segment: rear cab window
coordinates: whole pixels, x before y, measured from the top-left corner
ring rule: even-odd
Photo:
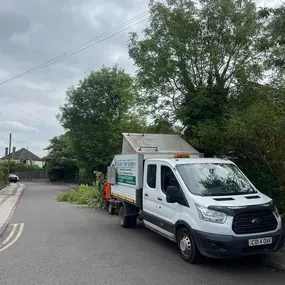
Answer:
[[[153,164],[149,164],[147,168],[147,183],[148,187],[154,189],[156,188],[157,172],[157,165]]]

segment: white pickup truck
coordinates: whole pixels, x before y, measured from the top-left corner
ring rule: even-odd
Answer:
[[[122,227],[135,227],[138,219],[142,219],[146,227],[177,243],[182,257],[185,261],[192,263],[198,262],[202,255],[217,258],[237,257],[268,252],[278,251],[284,244],[284,235],[281,218],[272,199],[258,191],[249,180],[234,163],[228,160],[213,158],[189,158],[184,154],[178,154],[172,158],[151,158],[147,159],[141,154],[116,155],[112,164],[109,168],[108,175],[111,186],[111,194],[114,199],[110,201],[111,207],[117,205],[119,209],[119,219]]]

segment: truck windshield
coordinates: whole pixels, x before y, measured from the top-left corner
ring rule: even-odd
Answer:
[[[193,164],[177,165],[177,169],[189,190],[194,194],[202,196],[216,196],[237,195],[257,193],[257,192],[251,185],[248,180],[239,170],[236,166],[232,164],[210,163],[202,163],[200,164]]]

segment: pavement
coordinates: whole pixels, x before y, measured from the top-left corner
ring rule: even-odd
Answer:
[[[8,225],[11,218],[23,193],[25,187],[21,184],[10,184],[10,185],[4,188],[0,191],[0,236],[2,235]]]
[[[140,223],[136,229],[124,229],[120,227],[117,216],[111,216],[106,211],[83,208],[65,203],[56,202],[56,192],[68,190],[68,186],[46,183],[27,183],[25,191],[16,211],[0,241],[0,285],[62,285],[66,284],[73,285],[107,284],[126,285],[162,284],[199,285],[284,285],[285,275],[282,271],[271,268],[261,257],[254,257],[237,260],[221,260],[205,259],[202,265],[194,265],[188,264],[181,259],[175,244],[147,229]]]

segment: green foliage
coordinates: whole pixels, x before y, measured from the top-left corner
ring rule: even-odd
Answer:
[[[163,134],[177,134],[180,130],[180,128],[175,126],[174,125],[172,122],[170,122],[168,118],[163,116],[157,116],[153,122],[146,127],[146,133]]]
[[[25,164],[20,161],[15,160],[11,160],[10,163],[10,173],[13,173],[27,171],[44,171],[42,170],[44,169],[37,165]],[[8,169],[9,161],[7,160],[0,162],[0,166],[7,170]]]
[[[68,202],[73,204],[82,205],[86,205],[87,207],[96,208],[105,208],[107,204],[103,201],[102,196],[102,186],[101,186],[99,178],[100,178],[100,173],[96,171],[96,182],[91,185],[80,185],[78,189],[79,190],[70,189],[69,191],[65,192],[59,192],[57,196],[57,201],[60,202]]]
[[[55,137],[50,140],[50,145],[46,148],[49,152],[45,159],[45,168],[49,175],[51,181],[56,181],[60,180],[75,181],[78,179],[78,168],[76,159],[75,154],[72,147],[72,143],[69,132],[65,133],[65,134]]]
[[[135,113],[131,113],[131,114],[125,116],[122,121],[122,125],[120,129],[121,132],[130,133],[141,133],[146,132],[146,131],[148,127],[146,123],[146,119],[145,117]]]
[[[220,121],[222,128],[218,126],[216,122],[211,120],[201,123],[195,128],[195,137],[191,139],[191,143],[195,146],[205,151],[206,156],[211,156],[216,153],[221,157],[227,157],[235,161],[260,191],[275,199],[281,212],[285,212],[285,193],[284,189],[285,179],[285,147],[284,143],[285,139],[285,102],[282,94],[282,90],[270,88],[266,86],[256,86],[253,88],[248,88],[251,92],[246,94],[251,98],[240,96],[237,100],[233,100],[228,118]]]
[[[89,200],[89,199],[96,198],[97,194],[96,196],[95,188],[94,186],[82,185],[81,184],[77,191],[73,190],[75,189],[70,189],[69,191],[65,192],[59,192],[57,196],[57,200],[60,202],[65,202],[74,203],[79,205],[88,204]]]
[[[247,108],[234,112],[228,122],[227,129],[227,136],[229,141],[228,146],[231,155],[237,158],[241,166],[260,190],[275,199],[281,211],[285,212],[285,156],[285,104],[284,100],[278,100],[279,91],[273,90],[268,96],[267,100],[262,100],[255,102]]]
[[[78,182],[83,184],[86,183],[92,184],[93,182],[94,175],[90,175],[88,171],[84,168],[83,167],[79,167],[78,180]]]
[[[126,124],[132,124],[134,118],[129,117],[129,110],[132,106],[133,99],[136,95],[136,91],[133,78],[117,67],[109,68],[103,67],[100,71],[93,72],[79,83],[77,88],[71,87],[67,93],[66,103],[61,108],[61,113],[59,118],[64,128],[69,130],[71,135],[76,156],[79,162],[79,166],[86,170],[88,178],[92,176],[95,169],[105,172],[107,166],[112,159],[114,154],[120,152],[121,146],[121,132],[126,129]]]
[[[75,203],[76,199],[76,191],[74,189],[70,189],[66,192],[59,192],[57,195],[57,201],[60,202],[64,202]]]
[[[144,31],[145,38],[141,40],[136,33],[132,34],[129,44],[129,53],[138,68],[137,77],[139,85],[145,92],[141,94],[140,103],[144,109],[150,111],[151,115],[164,114],[172,119],[178,119],[192,127],[205,120],[220,120],[226,111],[228,98],[230,91],[229,87],[234,83],[255,78],[260,75],[260,69],[258,53],[254,48],[257,38],[256,36],[262,27],[253,2],[246,0],[201,0],[196,2],[192,1],[171,0],[166,2],[156,1],[150,1],[150,24]]]
[[[22,163],[20,161],[12,160],[11,158],[10,163],[10,168],[12,173],[15,169],[17,167],[15,166]],[[8,168],[9,162],[9,160],[2,160],[0,163],[2,165],[7,168]]]
[[[29,171],[41,171],[44,169],[38,165],[32,165],[20,163],[18,163],[14,165],[11,170],[14,172]]]
[[[260,51],[264,53],[265,60],[264,64],[265,68],[270,70],[272,74],[273,79],[279,82],[282,80],[284,84],[285,59],[284,55],[285,41],[285,37],[284,33],[285,25],[285,8],[284,3],[280,6],[275,8],[268,8],[266,7],[260,10],[259,13],[260,18],[264,21],[264,25],[265,29],[264,33],[258,47]]]
[[[8,177],[7,168],[2,164],[0,164],[0,186],[7,183],[8,181]]]

